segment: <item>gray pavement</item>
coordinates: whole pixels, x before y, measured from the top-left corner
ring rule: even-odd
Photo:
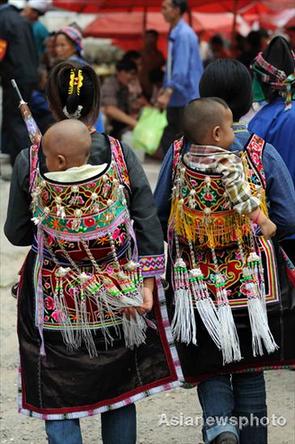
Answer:
[[[17,273],[27,253],[27,248],[17,248],[10,245],[3,233],[3,226],[5,219],[9,189],[9,182],[4,182],[0,180],[0,213],[1,225],[0,248],[0,376],[0,444],[11,443],[46,444],[43,421],[22,416],[17,413],[16,399],[17,393],[17,367],[18,359],[16,329],[16,301],[10,295],[10,286],[17,280]],[[196,444],[202,442],[200,425],[201,417],[201,408],[198,402],[195,389],[188,390],[178,389],[167,393],[163,393],[137,404],[138,418],[138,444]],[[287,370],[266,372],[269,412],[269,418],[272,423],[269,428],[269,444],[295,444],[295,372]],[[96,417],[81,420],[84,439],[84,444],[97,444],[100,440],[100,418]],[[143,164],[153,187],[156,181],[160,165],[152,160]],[[280,419],[275,421],[273,415]]]

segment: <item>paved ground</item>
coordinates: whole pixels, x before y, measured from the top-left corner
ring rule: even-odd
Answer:
[[[16,302],[10,295],[10,286],[16,280],[17,272],[26,254],[26,249],[12,247],[5,238],[2,229],[5,217],[9,188],[9,183],[0,181],[0,208],[1,226],[0,249],[0,351],[1,390],[0,405],[0,444],[9,443],[47,444],[42,421],[18,415],[16,411],[16,397],[17,393],[16,378],[17,356],[16,319]],[[195,444],[202,443],[200,425],[201,409],[196,397],[195,389],[187,390],[179,389],[171,392],[158,395],[137,404],[138,418],[138,444]],[[270,420],[273,414],[281,418],[278,425],[271,425],[269,429],[269,444],[295,444],[295,372],[285,371],[267,372],[267,379],[269,414]],[[84,444],[97,444],[100,440],[100,417],[81,420],[84,439]],[[144,165],[152,185],[155,183],[159,168],[158,164],[149,162]]]

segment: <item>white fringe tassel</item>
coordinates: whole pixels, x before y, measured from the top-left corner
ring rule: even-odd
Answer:
[[[192,342],[195,346],[197,344],[196,333],[196,325],[193,304],[191,295],[189,291],[185,289],[179,289],[175,291],[175,310],[173,318],[171,325],[173,337],[178,341],[188,344]]]
[[[275,341],[269,327],[268,322],[266,311],[261,300],[257,296],[252,298],[248,298],[248,310],[251,327],[252,335],[252,343],[253,355],[257,357],[258,353],[261,357],[264,354],[262,344],[266,347],[267,353],[271,353],[278,349],[278,346]]]
[[[209,294],[208,287],[204,281],[204,277],[202,272],[200,268],[195,268],[190,271],[190,284],[193,297],[196,308],[197,309],[201,319],[211,338],[219,349],[221,348],[220,331],[220,323],[215,305],[212,300]]]
[[[188,272],[186,264],[182,258],[178,258],[174,266],[174,289],[175,311],[171,325],[173,337],[178,341],[188,344],[190,343],[197,344],[196,333],[196,326],[193,302],[193,296],[191,292]]]
[[[122,319],[122,325],[125,341],[125,346],[132,349],[136,346],[138,346],[145,342],[146,338],[146,333],[147,325],[142,316],[137,313],[137,310],[135,313],[135,317],[128,318],[124,312]]]
[[[223,358],[223,364],[231,363],[232,362],[241,360],[241,356],[239,340],[231,309],[229,303],[224,303],[219,306],[218,313],[221,325],[221,347]]]

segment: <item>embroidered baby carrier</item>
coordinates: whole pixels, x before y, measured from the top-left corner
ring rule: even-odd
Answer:
[[[30,179],[33,220],[37,227],[36,241],[33,247],[37,253],[34,275],[34,281],[36,297],[36,321],[42,341],[41,353],[45,353],[43,335],[43,330],[60,331],[68,348],[74,350],[80,347],[82,343],[86,346],[90,356],[97,356],[94,337],[97,330],[101,332],[107,346],[112,344],[115,335],[120,337],[123,330],[126,346],[131,348],[145,341],[146,325],[142,317],[137,314],[134,319],[120,313],[122,309],[131,306],[139,306],[142,302],[142,288],[143,280],[138,259],[136,239],[129,213],[126,199],[130,184],[123,153],[119,142],[110,138],[112,156],[109,164],[103,172],[95,177],[76,183],[63,183],[50,180],[40,174],[38,155],[39,147],[34,145],[31,149],[31,170]]]
[[[214,343],[222,352],[224,364],[240,360],[241,356],[239,339],[233,316],[232,310],[247,307],[252,331],[252,344],[254,356],[263,354],[263,345],[269,354],[278,348],[269,329],[266,311],[266,303],[275,302],[278,297],[278,290],[275,278],[275,266],[272,243],[253,235],[253,227],[248,216],[239,214],[233,207],[224,187],[221,175],[206,174],[194,168],[193,161],[187,162],[194,157],[188,154],[182,155],[183,139],[174,143],[172,203],[168,227],[169,252],[173,260],[172,282],[174,287],[175,303],[175,310],[172,322],[172,329],[175,339],[182,342],[197,344],[197,333],[194,309],[198,311],[200,317]],[[247,148],[241,155],[244,169],[252,194],[260,199],[262,210],[266,212],[265,193],[265,178],[262,164],[263,140],[254,135],[249,142]]]

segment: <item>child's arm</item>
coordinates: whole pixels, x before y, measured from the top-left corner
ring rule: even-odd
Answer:
[[[277,228],[275,224],[264,214],[260,207],[259,207],[253,211],[249,214],[251,221],[260,226],[262,234],[266,238],[264,239],[268,239],[275,235]]]
[[[221,173],[223,183],[228,197],[231,202],[234,209],[240,214],[248,214],[255,210],[259,207],[261,202],[259,198],[255,196],[253,196],[248,182],[245,176],[241,159],[233,153],[226,153],[222,158],[218,159],[217,166],[217,173]]]

